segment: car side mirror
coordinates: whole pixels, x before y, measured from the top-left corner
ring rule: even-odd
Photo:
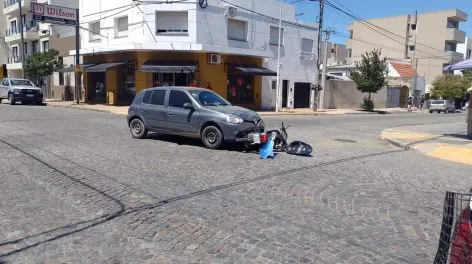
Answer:
[[[184,109],[195,110],[195,108],[192,104],[188,103],[184,103],[183,107]]]

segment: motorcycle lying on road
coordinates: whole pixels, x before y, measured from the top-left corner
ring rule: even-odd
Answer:
[[[309,145],[301,141],[294,141],[289,144],[287,142],[288,135],[287,128],[282,121],[282,123],[280,130],[269,130],[265,132],[261,133],[252,133],[248,135],[249,141],[245,143],[244,147],[246,152],[258,149],[260,153],[264,147],[268,147],[267,143],[270,143],[273,152],[285,152],[289,154],[304,156],[309,156],[312,151],[312,147]]]

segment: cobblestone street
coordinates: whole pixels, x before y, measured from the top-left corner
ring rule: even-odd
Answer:
[[[267,128],[279,128],[282,121],[288,124],[289,140],[302,140],[314,146],[313,157],[302,157],[280,154],[273,160],[260,160],[257,154],[241,152],[235,149],[216,151],[203,148],[198,141],[166,136],[153,136],[145,141],[131,138],[124,116],[64,108],[0,104],[0,157],[1,161],[0,246],[0,263],[257,263],[431,263],[437,250],[445,190],[467,192],[470,187],[470,166],[425,156],[413,151],[403,151],[377,139],[383,129],[402,126],[460,122],[466,119],[464,114],[436,115],[409,113],[381,115],[309,116],[265,117]]]

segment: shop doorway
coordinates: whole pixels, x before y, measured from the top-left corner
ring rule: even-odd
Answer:
[[[237,105],[249,105],[253,104],[254,100],[254,90],[252,85],[253,81],[253,77],[248,75],[241,75],[229,74],[228,77],[227,98],[230,103]]]
[[[294,108],[309,108],[310,106],[310,83],[295,83],[294,86]]]
[[[135,76],[135,72],[133,71],[125,71],[123,72],[122,73],[122,82],[120,91],[119,96],[119,103],[122,104],[130,104],[133,100],[136,94]]]
[[[282,108],[286,108],[287,107],[288,93],[288,80],[283,80],[282,89]]]
[[[89,89],[88,96],[90,101],[100,103],[105,103],[106,101],[106,73],[104,72],[91,72],[93,73],[89,73],[89,78],[91,79]]]

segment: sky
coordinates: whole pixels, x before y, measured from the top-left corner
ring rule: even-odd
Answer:
[[[414,14],[415,10],[421,13],[456,8],[463,11],[469,15],[468,21],[464,22],[460,24],[460,29],[467,32],[467,36],[472,37],[472,0],[391,0],[387,1],[383,0],[328,0],[333,4],[345,10],[340,4],[348,8],[358,16],[364,19],[410,14]],[[329,27],[348,36],[347,27],[353,20],[353,19],[342,13],[328,6],[325,6],[324,21],[324,28]],[[319,2],[311,2],[305,0],[294,4],[297,8],[297,14],[304,14],[299,16],[300,20],[311,22],[315,22],[319,11]],[[346,43],[346,38],[338,36],[331,36],[332,42],[337,43]]]

